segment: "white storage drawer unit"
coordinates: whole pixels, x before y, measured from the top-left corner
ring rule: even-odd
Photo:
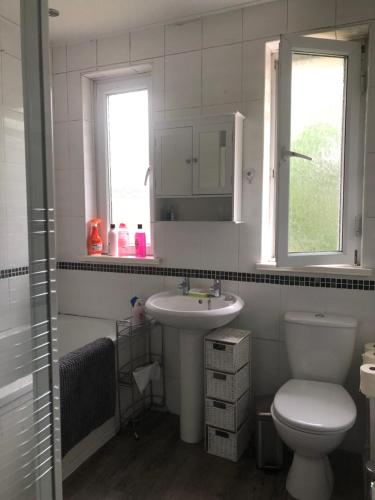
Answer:
[[[248,421],[245,421],[241,428],[235,433],[230,432],[210,426],[207,426],[206,433],[206,445],[208,453],[228,459],[232,461],[237,462],[245,450],[248,444],[249,432],[249,426]]]
[[[207,397],[230,402],[234,402],[242,396],[249,388],[249,366],[247,364],[236,373],[232,374],[206,369],[206,393]]]
[[[234,373],[249,362],[250,339],[248,331],[224,327],[216,330],[209,334],[205,338],[205,364],[206,368],[230,373]]]
[[[237,401],[232,403],[206,398],[206,424],[226,430],[234,432],[237,431],[248,417],[249,405],[249,390]]]

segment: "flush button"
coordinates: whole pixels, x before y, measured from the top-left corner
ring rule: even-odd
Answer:
[[[314,317],[319,318],[323,318],[326,316],[322,313],[318,313],[314,315],[316,316]]]

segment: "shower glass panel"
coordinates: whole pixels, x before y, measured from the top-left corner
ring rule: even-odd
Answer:
[[[54,299],[55,266],[54,251],[54,216],[51,183],[51,160],[48,67],[48,6],[45,0],[0,1],[0,19],[2,36],[0,41],[1,85],[0,168],[0,225],[3,243],[0,247],[0,500],[49,500],[61,498],[61,480],[59,462],[59,405],[56,351],[54,347],[56,331],[56,319]]]

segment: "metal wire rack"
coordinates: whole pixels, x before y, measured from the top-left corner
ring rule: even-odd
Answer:
[[[164,339],[162,327],[152,319],[148,318],[141,322],[136,322],[130,317],[116,322],[116,335],[118,378],[118,403],[120,427],[131,427],[137,439],[136,425],[144,411],[151,408],[157,408],[161,409],[165,407],[165,378],[163,362],[164,356]],[[149,382],[145,390],[141,393],[136,385],[133,374],[137,368],[151,364],[156,361],[160,364],[161,371],[160,380]]]

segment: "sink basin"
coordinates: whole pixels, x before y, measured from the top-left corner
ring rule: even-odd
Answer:
[[[204,298],[198,298],[179,294],[173,291],[157,293],[150,297],[146,302],[146,311],[162,324],[180,329],[193,330],[211,330],[223,326],[231,321],[238,316],[244,305],[243,300],[233,293],[223,293],[220,297]]]
[[[203,343],[204,335],[210,330],[226,325],[238,316],[244,305],[243,299],[231,293],[222,293],[221,297],[203,298],[198,298],[190,296],[185,296],[175,291],[156,293],[148,299],[145,306],[147,313],[164,325],[178,329],[180,340],[180,436],[183,441],[189,443],[197,443],[202,440],[204,428],[204,368]]]

